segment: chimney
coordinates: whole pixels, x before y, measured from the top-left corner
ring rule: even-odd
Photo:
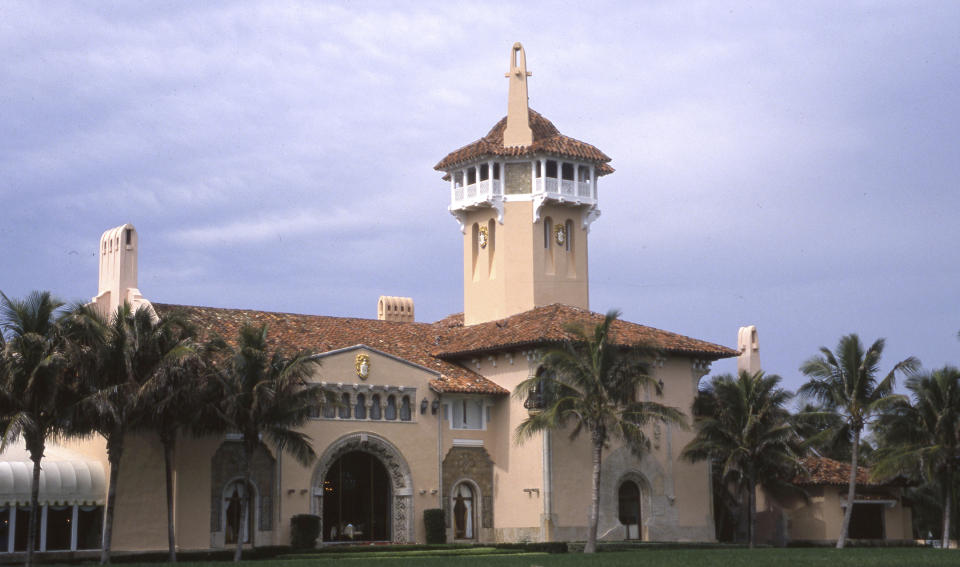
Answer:
[[[99,248],[99,276],[98,295],[91,300],[103,317],[108,317],[115,313],[118,307],[125,302],[129,303],[134,310],[145,305],[152,309],[150,302],[143,297],[138,288],[138,235],[133,225],[129,223],[106,231],[101,236]]]
[[[414,322],[414,304],[413,299],[408,297],[380,296],[378,301],[377,314],[379,320],[399,322]]]

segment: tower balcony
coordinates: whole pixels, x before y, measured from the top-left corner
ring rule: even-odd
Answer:
[[[505,195],[508,200],[528,198],[540,203],[550,201],[595,207],[598,201],[595,165],[551,159],[534,159],[529,161],[523,160],[495,161],[485,162],[450,171],[451,195],[450,212],[462,211],[485,206],[495,206],[503,200]]]

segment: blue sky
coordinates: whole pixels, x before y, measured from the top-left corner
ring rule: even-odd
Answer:
[[[69,300],[96,295],[96,247],[102,230],[130,221],[140,231],[140,290],[157,302],[374,317],[379,294],[413,296],[419,320],[434,320],[462,309],[460,233],[446,209],[449,189],[432,167],[444,154],[484,135],[506,112],[506,66],[513,41],[524,42],[530,71],[530,103],[565,134],[594,144],[611,156],[617,172],[599,182],[602,216],[590,230],[591,308],[620,308],[629,320],[733,346],[739,325],[757,324],[764,368],[799,386],[798,364],[848,332],[888,340],[884,367],[913,354],[929,368],[960,361],[960,223],[960,96],[960,2],[591,3],[361,2],[57,3],[5,2],[0,7],[0,289],[11,297],[46,288]],[[733,371],[730,361],[714,365],[714,371]]]

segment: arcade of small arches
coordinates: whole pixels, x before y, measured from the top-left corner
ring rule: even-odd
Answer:
[[[315,408],[311,414],[312,418],[347,420],[376,421],[380,420],[410,422],[414,420],[416,404],[416,388],[358,384],[344,385],[322,383],[329,390],[338,391],[338,405],[326,404],[321,408]]]

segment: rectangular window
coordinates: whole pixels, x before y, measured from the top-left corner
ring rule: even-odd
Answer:
[[[454,429],[478,430],[483,429],[483,409],[482,400],[461,399],[452,401],[452,409],[453,407],[451,426]]]

